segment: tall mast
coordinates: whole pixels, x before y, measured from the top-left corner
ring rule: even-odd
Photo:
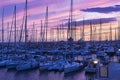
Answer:
[[[7,24],[7,33],[8,31],[7,35],[7,39],[8,41],[6,42],[9,42],[9,21]]]
[[[42,21],[41,19],[41,23],[40,34],[40,42],[42,42]]]
[[[35,40],[36,39],[35,43],[37,44],[38,40],[37,35],[38,32],[36,27],[35,31],[36,35],[35,38],[36,36]]]
[[[71,4],[70,11],[70,24],[71,34],[72,39],[73,37],[73,30],[72,26],[73,16],[73,0],[71,0]]]
[[[72,38],[73,38],[73,33],[72,30],[73,32],[72,28],[72,24],[73,18],[72,20],[73,12],[73,0],[71,0],[70,7],[70,9],[68,21],[68,26],[67,35],[67,39]]]
[[[33,22],[32,34],[32,42],[35,42],[35,23]]]
[[[59,27],[57,25],[57,40],[59,43]]]
[[[2,18],[2,50],[4,47],[4,9],[3,7]],[[3,50],[2,53],[3,55]]]
[[[111,42],[112,40],[112,32],[111,23],[110,26],[110,33],[109,36]]]
[[[41,24],[40,33],[40,37],[41,43],[40,41],[42,50],[43,48],[43,44],[44,40],[43,42],[44,39],[44,35],[43,30],[44,32],[43,23],[41,19]]]
[[[16,52],[16,6],[15,4],[14,10],[15,20],[14,24],[15,30],[14,36],[15,44],[14,43],[15,50]]]
[[[43,41],[43,24],[41,19],[41,23],[40,34],[40,39],[42,43]]]
[[[116,31],[116,27],[115,30],[115,40],[114,38],[115,42],[117,40]]]
[[[65,36],[64,31],[63,22],[62,24],[62,29],[63,33],[62,31],[63,36],[63,40],[65,40],[65,38],[64,34]]]
[[[48,39],[47,35],[48,23],[48,5],[46,8],[46,13],[45,22],[46,34],[46,43],[47,41],[47,37]]]
[[[68,18],[68,24],[67,35],[67,41],[70,37],[70,18]]]
[[[120,39],[120,18],[118,21],[118,31],[117,29],[118,37],[118,42]]]
[[[19,45],[22,39],[23,32],[24,22],[24,17],[25,19],[24,15],[23,18],[21,27],[20,34],[19,43]]]
[[[82,34],[81,27],[80,25],[79,30],[80,28],[79,33],[79,39],[81,39]]]
[[[102,23],[100,18],[100,26],[99,37],[99,41],[101,41],[102,35]]]
[[[83,26],[82,37],[83,42],[85,38],[84,28],[85,26],[84,18],[83,16]]]
[[[75,38],[74,36],[75,40],[76,40],[77,33],[76,32],[77,22],[75,20],[75,35],[74,33]]]
[[[94,26],[94,43],[97,39],[97,37],[96,34],[97,36],[96,31],[96,26]]]
[[[90,22],[90,41],[92,41],[92,22]]]
[[[28,36],[27,27],[27,0],[26,0],[25,9],[25,47],[27,47]]]

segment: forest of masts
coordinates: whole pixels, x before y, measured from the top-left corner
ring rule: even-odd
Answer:
[[[5,8],[3,8],[1,17],[2,16],[1,34],[0,41],[1,39],[1,44],[3,44],[7,43],[7,44],[9,47],[11,43],[15,43],[13,44],[16,48],[17,45],[21,43],[25,43],[25,45],[29,43],[37,43],[53,42],[66,41],[70,38],[73,38],[74,41],[88,41],[93,42],[98,41],[96,42],[103,41],[119,41],[120,39],[120,21],[116,21],[118,22],[118,26],[114,27],[113,28],[111,23],[106,23],[110,25],[109,26],[107,30],[107,32],[103,32],[105,31],[104,28],[102,19],[100,19],[99,25],[94,24],[94,22],[89,22],[89,25],[84,25],[86,24],[85,17],[84,15],[83,20],[83,24],[82,25],[78,25],[79,23],[72,18],[74,18],[73,13],[73,0],[71,0],[69,15],[68,20],[64,22],[62,19],[61,22],[58,23],[61,25],[58,25],[54,28],[50,28],[49,25],[49,8],[47,5],[46,10],[45,18],[44,20],[40,20],[40,24],[35,24],[37,23],[33,22],[32,28],[31,25],[28,25],[28,13],[27,8],[28,4],[27,0],[26,0],[25,9],[21,25],[17,25],[17,8],[15,4],[14,9],[12,20],[11,22],[5,23],[5,19],[4,17],[5,13]],[[86,28],[87,26],[87,30]]]

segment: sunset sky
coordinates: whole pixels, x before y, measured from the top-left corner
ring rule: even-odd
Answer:
[[[111,24],[113,31],[113,36],[114,34],[114,29],[118,26],[118,22],[120,13],[120,0],[73,0],[73,21],[77,21],[77,28],[79,29],[82,25],[82,21],[84,16],[86,26],[85,27],[86,31],[85,32],[89,33],[89,25],[90,21],[93,23],[97,30],[98,28],[99,30],[99,19],[101,19],[103,24],[103,28],[104,28],[103,32],[109,31],[110,24]],[[45,16],[46,8],[48,5],[49,17],[48,16],[49,23],[49,30],[52,29],[54,29],[61,24],[61,23],[66,24],[67,21],[69,16],[70,6],[70,1],[72,0],[28,0],[28,26],[29,30],[32,29],[33,21],[35,24],[35,28],[38,30],[40,30],[40,25],[41,20],[45,21]],[[10,25],[11,25],[14,8],[15,4],[17,7],[17,26],[20,31],[21,27],[22,21],[24,15],[25,9],[24,11],[25,5],[25,0],[0,0],[0,26],[2,23],[1,24],[2,17],[2,13],[3,7],[5,12],[4,17],[4,27],[6,31]],[[80,37],[79,31],[78,29],[77,31],[77,39],[81,38]],[[53,36],[51,40],[55,39],[56,35],[54,36]],[[9,22],[9,26],[7,26],[8,24]],[[103,37],[105,38],[105,34]],[[40,32],[36,33],[39,34],[39,33]],[[107,37],[109,35],[108,33]],[[87,36],[86,39],[88,39]],[[65,33],[64,35],[66,35]]]

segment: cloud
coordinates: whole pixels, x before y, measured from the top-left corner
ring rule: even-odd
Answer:
[[[23,3],[25,3],[26,0],[0,0],[0,7],[11,5]],[[35,1],[33,0],[27,0],[30,2]]]
[[[85,9],[81,9],[81,11],[88,12],[92,12],[105,13],[118,12],[120,11],[120,5],[114,5],[116,6],[103,7],[90,8]]]
[[[92,24],[98,25],[96,24],[100,24],[100,20],[101,20],[101,23],[107,23],[111,22],[116,21],[116,18],[100,18],[102,19],[94,19],[84,20],[84,25],[90,25],[90,21]],[[77,21],[76,24],[78,26],[82,26],[83,25],[83,21]],[[75,24],[75,22],[72,22],[73,27]],[[67,26],[69,24],[67,23],[63,26]]]

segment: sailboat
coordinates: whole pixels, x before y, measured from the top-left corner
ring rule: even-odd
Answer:
[[[15,29],[14,33],[15,31],[14,36],[14,50],[13,49],[12,53],[15,52],[14,53],[11,58],[10,54],[9,57],[7,64],[6,62],[6,67],[9,69],[15,69],[17,65],[23,63],[21,62],[23,61],[19,60],[19,56],[15,53],[17,53],[17,49],[16,36],[16,6],[15,4],[14,10],[14,14],[15,20],[14,25]]]
[[[69,73],[75,71],[76,71],[83,68],[83,64],[81,63],[75,62],[74,59],[73,52],[74,54],[73,44],[72,46],[73,42],[73,30],[72,26],[73,20],[72,18],[73,14],[73,0],[71,0],[70,11],[70,13],[68,21],[68,31],[67,35],[68,33],[67,38],[68,41],[66,42],[69,44],[67,44],[70,48],[68,49],[70,49],[69,53],[66,49],[65,58],[64,69],[64,73]],[[66,55],[70,55],[72,57],[69,59],[71,61],[68,61],[68,59],[66,57]]]
[[[5,67],[7,62],[9,61],[4,59],[6,58],[5,57],[4,52],[5,54],[4,45],[4,9],[3,7],[2,18],[2,45],[1,54],[2,52],[1,56],[0,67]]]
[[[31,58],[26,61],[25,61],[22,63],[16,66],[16,70],[19,71],[21,71],[31,69],[38,68],[38,66],[39,66],[37,61],[32,57]],[[28,38],[26,37],[28,37],[27,28],[27,0],[26,0],[26,6],[25,4],[26,13],[25,17],[26,15],[25,20],[25,47],[27,50],[27,42]],[[26,52],[27,52],[27,51],[26,50]],[[29,56],[29,55],[28,54],[28,56]]]

